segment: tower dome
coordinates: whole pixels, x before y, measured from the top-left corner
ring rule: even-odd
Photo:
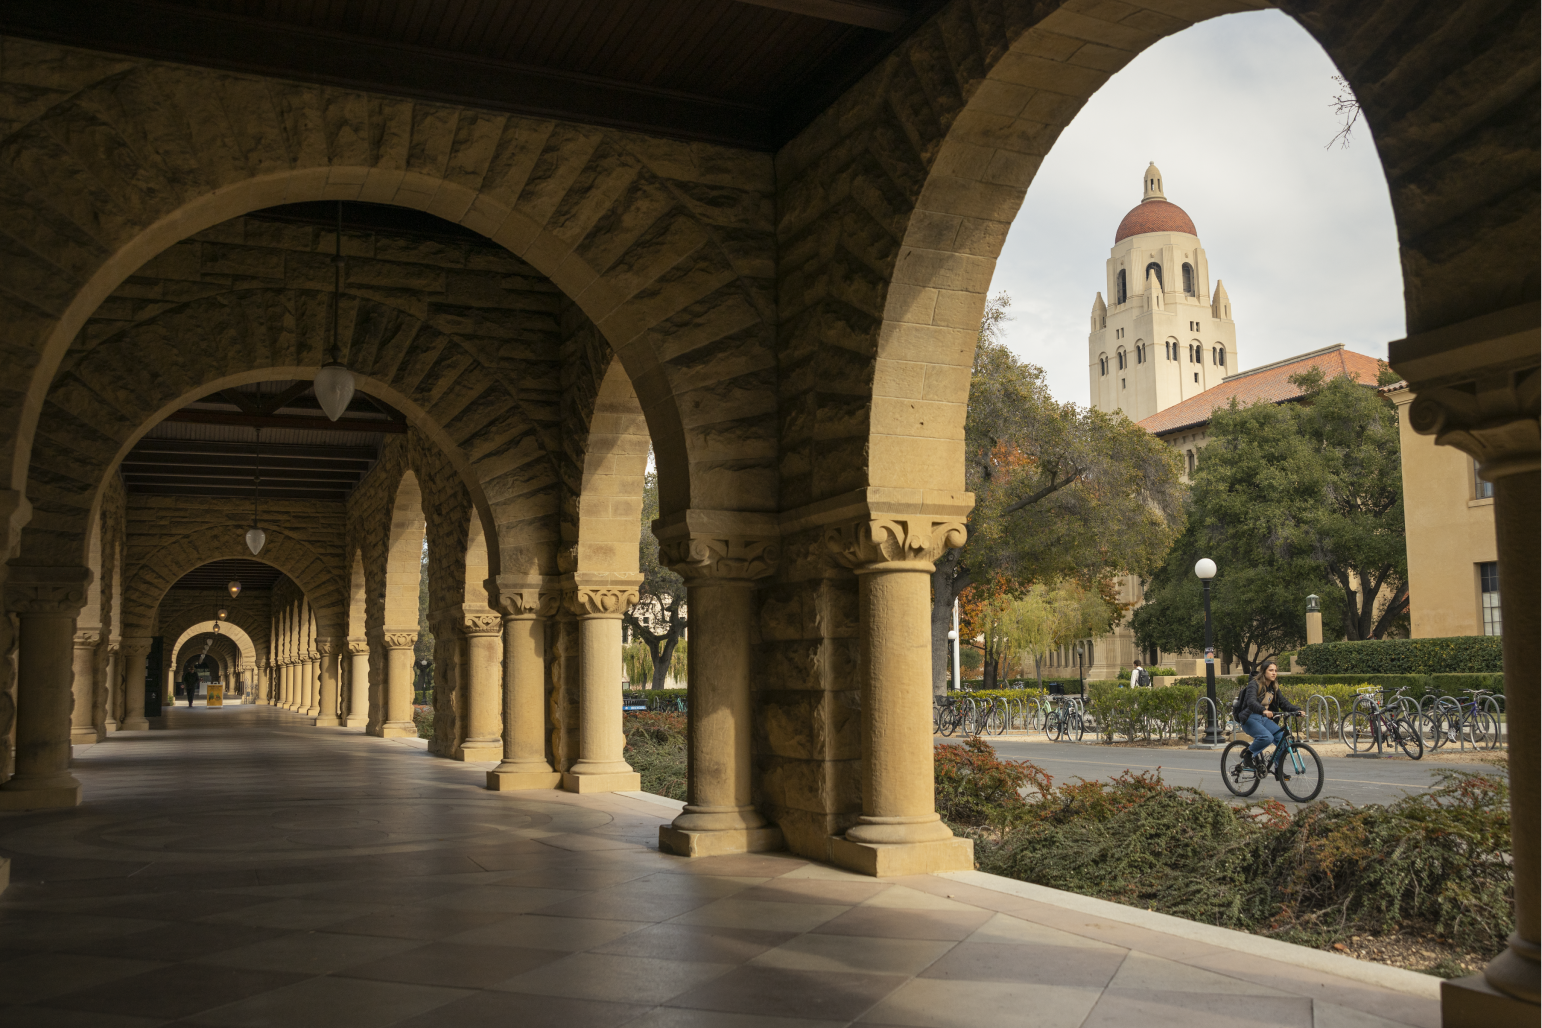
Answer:
[[[1131,236],[1153,232],[1179,232],[1197,236],[1197,232],[1190,217],[1179,207],[1166,199],[1162,187],[1162,176],[1160,170],[1152,161],[1143,176],[1143,201],[1127,213],[1116,230],[1115,244]]]

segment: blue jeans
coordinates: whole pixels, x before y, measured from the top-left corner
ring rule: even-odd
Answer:
[[[1250,714],[1242,725],[1242,730],[1254,738],[1247,752],[1253,755],[1261,754],[1271,743],[1278,743],[1284,733],[1284,729],[1271,719],[1259,714]]]

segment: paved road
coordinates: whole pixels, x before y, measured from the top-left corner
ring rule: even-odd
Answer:
[[[1079,778],[1108,780],[1125,770],[1160,770],[1164,781],[1170,784],[1196,787],[1223,798],[1232,798],[1220,778],[1220,751],[1189,750],[1182,748],[1141,748],[1083,743],[1055,743],[1002,736],[987,739],[1002,757],[1031,760],[1059,781]],[[1459,766],[1467,770],[1487,770],[1481,765],[1443,765],[1428,757],[1418,762],[1403,760],[1371,760],[1325,756],[1323,760],[1326,779],[1321,798],[1335,798],[1355,804],[1390,803],[1409,793],[1423,791],[1434,781],[1433,771],[1440,766]],[[1251,799],[1273,798],[1294,806],[1275,781],[1270,778]],[[958,741],[938,738],[938,742]]]

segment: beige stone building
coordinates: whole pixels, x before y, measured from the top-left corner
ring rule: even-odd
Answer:
[[[1410,410],[1418,395],[1404,381],[1383,389],[1398,407],[1404,489],[1404,513],[1407,537],[1410,602],[1410,635],[1415,638],[1502,634],[1503,621],[1494,512],[1494,486],[1479,474],[1477,461],[1461,451],[1437,445],[1429,436],[1418,433],[1411,423]]]
[[[972,847],[939,819],[934,800],[929,614],[932,562],[961,542],[972,499],[960,455],[974,343],[996,257],[1041,162],[1089,96],[1156,41],[1205,18],[1258,8],[1254,0],[1145,0],[1144,4],[952,0],[609,2],[612,17],[579,17],[561,0],[456,4],[457,16],[365,17],[379,5],[8,3],[0,37],[0,807],[8,825],[83,832],[108,817],[148,861],[169,832],[105,789],[88,810],[71,740],[141,766],[157,751],[143,710],[154,638],[174,647],[201,612],[181,608],[178,584],[202,566],[256,558],[274,568],[267,606],[244,613],[257,697],[284,745],[384,747],[412,731],[412,651],[427,549],[438,681],[433,764],[489,759],[487,789],[531,813],[524,835],[487,834],[476,859],[555,887],[613,850],[684,871],[683,858],[780,848],[870,876],[970,868]],[[1426,17],[1426,6],[1281,2],[1324,48],[1359,98],[1387,178],[1404,271],[1409,338],[1390,345],[1418,398],[1408,416],[1414,429],[1478,458],[1493,482],[1500,568],[1528,575],[1538,562],[1537,38],[1532,6],[1457,0]],[[661,515],[652,529],[688,585],[692,610],[688,803],[658,831],[637,831],[621,726],[621,615],[637,590],[639,508],[648,445],[657,453]],[[1126,327],[1152,348],[1180,343],[1176,397],[1236,364],[1194,235],[1168,225],[1138,259],[1130,237],[1126,306],[1157,262],[1162,285]],[[1537,1002],[1537,793],[1515,786],[1517,932],[1480,1002]],[[1505,611],[1509,716],[1537,721],[1537,597],[1517,590]],[[120,894],[146,880],[187,881],[98,857],[96,848],[55,876],[51,849],[29,859],[54,880],[106,875],[69,900]],[[1537,782],[1535,733],[1516,733],[1516,782]],[[448,935],[444,908],[414,907],[414,934]],[[400,789],[363,782],[346,802],[412,802]],[[1228,343],[1226,362],[1185,364],[1183,345]],[[570,812],[597,811],[606,839],[579,836]],[[164,982],[200,981],[208,971],[151,969]],[[748,996],[797,991],[802,985],[724,987]],[[120,732],[94,732],[98,706],[114,710]]]

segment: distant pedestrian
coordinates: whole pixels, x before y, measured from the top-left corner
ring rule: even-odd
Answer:
[[[1145,670],[1141,661],[1136,660],[1130,676],[1129,687],[1133,688],[1142,687],[1149,687],[1152,683],[1149,675]]]
[[[183,674],[183,690],[189,707],[193,707],[193,702],[199,686],[199,676],[195,670],[189,669]]]

